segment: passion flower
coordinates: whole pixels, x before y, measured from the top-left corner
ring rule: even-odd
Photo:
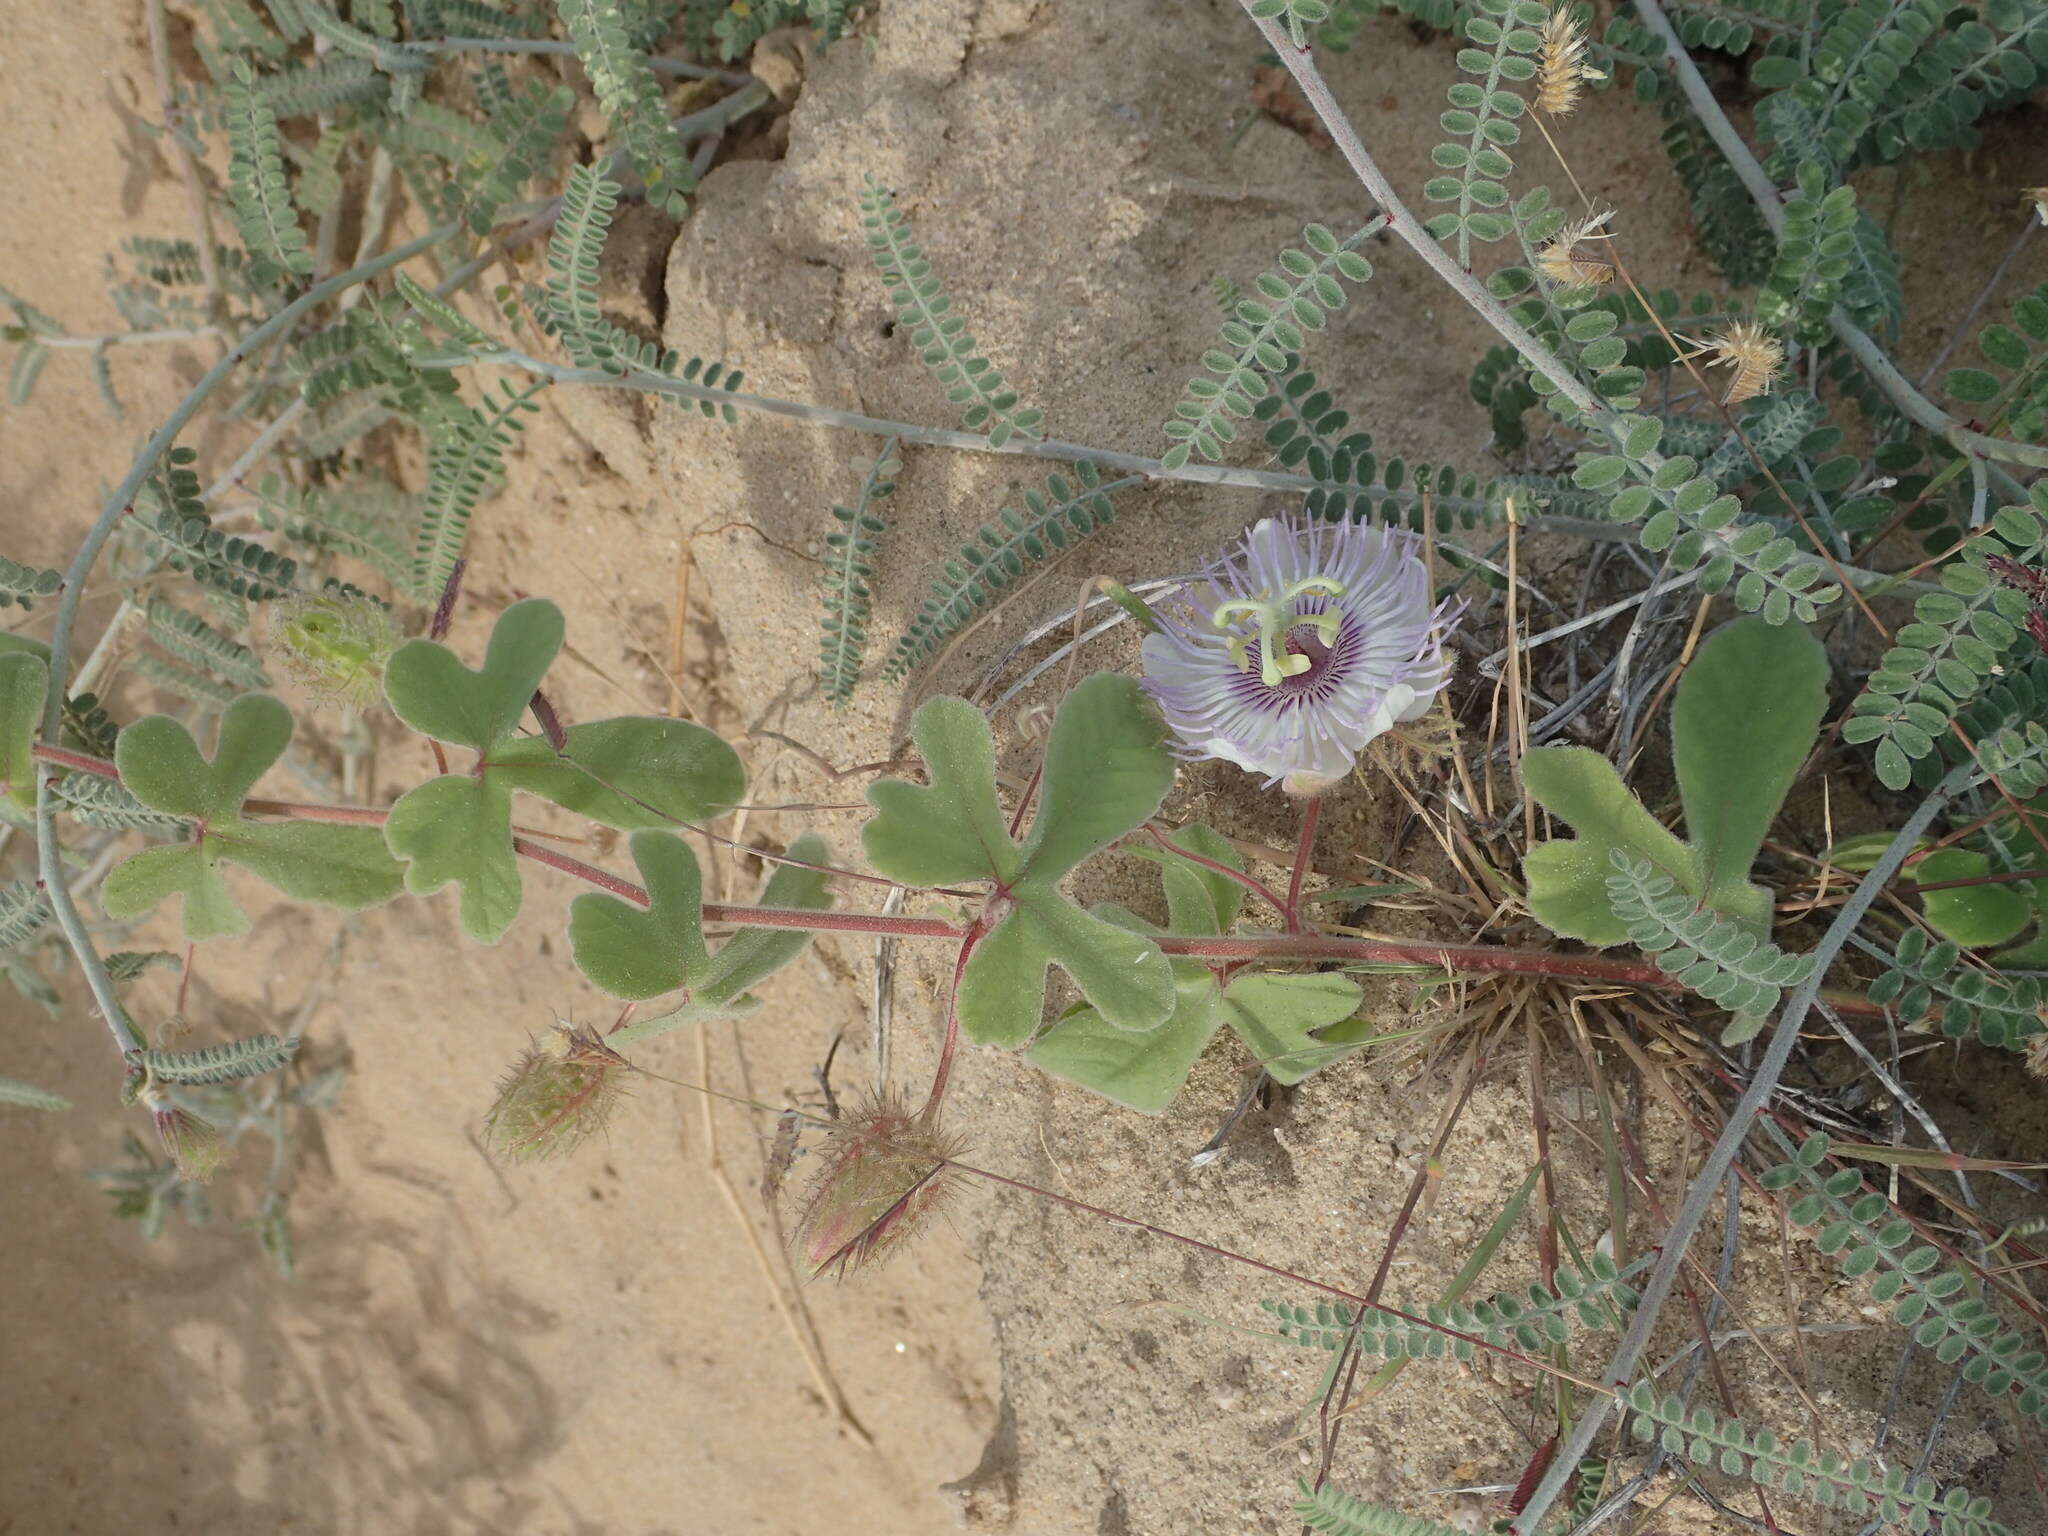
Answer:
[[[1383,526],[1266,519],[1253,526],[1237,548],[1209,564],[1199,580],[1157,610],[1160,627],[1143,641],[1144,681],[1187,757],[1223,759],[1296,793],[1314,793],[1343,778],[1372,739],[1425,713],[1449,677],[1443,642],[1456,617],[1450,604],[1434,605],[1418,536]]]

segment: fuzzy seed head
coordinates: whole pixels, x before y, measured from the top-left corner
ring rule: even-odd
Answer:
[[[623,1090],[631,1063],[603,1043],[588,1026],[557,1026],[540,1042],[523,1053],[501,1082],[498,1096],[485,1121],[485,1143],[512,1161],[544,1160],[564,1155],[604,1128]]]
[[[2023,207],[2029,209],[2044,227],[2048,227],[2048,186],[2022,188],[2021,201]]]
[[[227,1148],[217,1128],[209,1122],[173,1102],[164,1090],[154,1085],[146,1085],[140,1092],[139,1098],[150,1110],[160,1142],[184,1179],[196,1183],[208,1183],[226,1161]]]
[[[355,711],[365,710],[380,701],[385,664],[404,638],[389,610],[364,592],[332,589],[297,596],[287,602],[273,632],[273,648],[282,668],[324,702]]]
[[[1614,210],[1605,210],[1568,223],[1537,254],[1537,266],[1551,280],[1563,286],[1604,286],[1616,275],[1613,265],[1588,249],[1590,242],[1612,238],[1603,228],[1614,216]]]
[[[1584,26],[1569,4],[1560,4],[1551,10],[1542,35],[1536,105],[1552,117],[1566,116],[1575,109],[1583,84],[1606,79],[1605,73],[1587,64],[1584,59],[1587,42]]]
[[[2040,1078],[2048,1078],[2048,1030],[2033,1035],[2026,1040],[2026,1069],[2033,1075]]]
[[[1696,344],[1692,355],[1708,355],[1708,367],[1730,367],[1732,375],[1722,403],[1726,405],[1738,404],[1768,392],[1771,384],[1781,374],[1784,361],[1784,345],[1767,330],[1751,321],[1735,321],[1726,331],[1712,334],[1702,343]]]
[[[834,1127],[829,1159],[811,1188],[795,1235],[803,1262],[812,1278],[830,1271],[839,1277],[884,1258],[909,1241],[951,1198],[960,1176],[946,1160],[959,1156],[961,1143],[940,1129],[935,1118],[924,1111],[911,1112],[902,1098],[888,1094],[863,1105]]]

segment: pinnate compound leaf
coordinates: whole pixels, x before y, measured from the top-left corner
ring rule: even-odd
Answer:
[[[137,917],[171,895],[182,898],[185,935],[190,941],[245,933],[249,921],[228,891],[218,866],[223,860],[242,865],[293,898],[356,910],[392,899],[401,887],[401,872],[376,828],[313,822],[256,822],[240,814],[250,789],[284,752],[293,730],[286,706],[267,694],[250,694],[234,700],[222,715],[214,757],[208,760],[183,724],[164,716],[146,717],[120,732],[114,756],[124,785],[145,806],[192,822],[192,842],[145,850],[113,869],[102,890],[103,907],[113,918]]]
[[[23,809],[33,807],[35,796],[33,745],[47,692],[48,670],[45,660],[29,650],[0,652],[0,795]]]
[[[643,1000],[681,989],[703,975],[709,961],[702,935],[701,874],[690,848],[673,834],[649,830],[634,833],[629,847],[651,901],[644,909],[619,898],[595,892],[579,895],[571,904],[570,938],[576,964],[597,986],[622,999]]]
[[[1618,847],[1646,859],[1663,870],[1690,881],[1695,867],[1691,851],[1652,817],[1607,760],[1588,748],[1546,747],[1531,750],[1522,760],[1524,787],[1543,807],[1575,829],[1578,838],[1547,841],[1531,849],[1523,861],[1530,908],[1537,920],[1561,936],[1603,946],[1626,942],[1630,934],[1609,905],[1606,881],[1613,868],[1608,855]]]
[[[1154,814],[1174,773],[1159,722],[1132,679],[1100,673],[1084,681],[1061,702],[1047,747],[1038,814],[1021,848],[1009,837],[995,794],[993,741],[984,717],[962,700],[935,699],[919,710],[912,733],[927,766],[928,787],[883,780],[868,791],[877,813],[863,831],[870,862],[887,877],[916,885],[982,880],[993,882],[991,928],[975,947],[962,978],[958,1005],[962,1027],[974,1040],[1013,1047],[1023,1044],[1040,1024],[1047,965],[1057,963],[1070,974],[1108,1024],[1132,1030],[1150,1029],[1166,1019],[1173,1006],[1173,974],[1152,940],[1082,911],[1058,889],[1064,875]]]

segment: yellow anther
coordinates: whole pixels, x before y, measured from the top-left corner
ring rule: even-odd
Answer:
[[[1298,613],[1296,603],[1306,597],[1335,597],[1343,595],[1343,585],[1330,577],[1311,576],[1291,584],[1276,599],[1264,590],[1254,599],[1233,600],[1218,606],[1210,620],[1221,630],[1241,620],[1249,620],[1253,632],[1232,636],[1227,652],[1240,670],[1249,670],[1254,643],[1258,648],[1261,682],[1269,688],[1312,668],[1312,657],[1286,650],[1287,634],[1299,627],[1314,628],[1325,647],[1334,644],[1342,618],[1333,612]]]

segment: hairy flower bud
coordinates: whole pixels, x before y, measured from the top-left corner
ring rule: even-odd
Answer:
[[[518,1162],[562,1156],[605,1127],[631,1069],[626,1059],[607,1046],[586,1026],[555,1026],[540,1043],[523,1053],[502,1081],[497,1099],[485,1120],[486,1142],[502,1155]]]
[[[227,1148],[217,1128],[209,1122],[174,1103],[163,1089],[154,1085],[146,1085],[140,1090],[139,1099],[150,1109],[161,1143],[184,1179],[197,1183],[207,1183],[226,1161]]]
[[[960,1143],[940,1130],[935,1117],[924,1111],[910,1112],[901,1097],[885,1095],[858,1108],[831,1130],[835,1143],[809,1194],[796,1234],[805,1266],[813,1277],[831,1271],[840,1276],[881,1259],[912,1237],[949,1199],[959,1176],[947,1160],[959,1155]]]
[[[284,670],[322,699],[358,711],[371,707],[381,698],[383,668],[404,637],[389,610],[371,596],[356,590],[331,587],[320,592],[295,597],[285,605],[273,634],[273,648]]]

